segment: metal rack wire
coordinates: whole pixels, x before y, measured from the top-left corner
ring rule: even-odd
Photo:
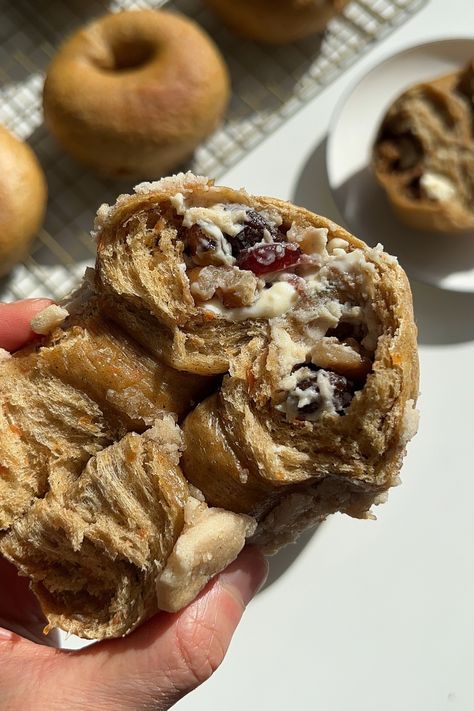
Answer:
[[[39,157],[48,179],[49,199],[46,219],[28,258],[5,279],[0,280],[0,299],[5,300],[44,295],[59,299],[74,287],[82,275],[85,265],[93,262],[94,248],[89,232],[98,203],[113,201],[118,193],[130,191],[132,184],[100,179],[84,169],[62,152],[42,124],[41,96],[44,73],[59,44],[71,32],[96,16],[110,10],[166,6],[192,17],[205,27],[220,47],[229,65],[233,84],[233,96],[225,124],[197,150],[190,167],[196,172],[218,177],[331,82],[360,55],[419,9],[426,0],[355,0],[348,5],[343,15],[333,20],[324,35],[287,46],[269,47],[246,41],[232,34],[197,0],[86,0],[0,0],[0,121],[21,138],[27,139]]]

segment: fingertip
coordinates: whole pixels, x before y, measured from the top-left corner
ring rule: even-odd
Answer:
[[[37,336],[32,330],[30,324],[33,317],[52,303],[52,299],[40,298],[35,299],[29,299],[7,304],[0,303],[0,347],[8,351],[13,352]]]
[[[245,608],[262,587],[267,579],[269,567],[266,559],[258,548],[249,546],[244,549],[237,558],[218,578],[219,584],[234,596],[242,605]]]
[[[190,686],[190,679],[202,683],[219,667],[223,660],[246,607],[261,588],[268,576],[268,562],[257,548],[248,547],[243,550],[232,564],[212,581],[195,601],[175,616],[176,623],[175,630],[177,643],[187,663],[185,673],[176,677],[180,679],[179,687]]]

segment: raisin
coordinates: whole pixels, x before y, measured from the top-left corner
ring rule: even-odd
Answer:
[[[335,409],[338,414],[343,414],[350,403],[354,394],[354,387],[353,383],[343,376],[330,371],[326,371],[328,379],[333,388],[333,400]]]
[[[274,243],[243,250],[238,258],[237,263],[240,269],[249,270],[258,276],[266,273],[282,271],[294,266],[298,263],[301,256],[301,251],[297,245],[291,244]]]
[[[317,382],[317,376],[318,372],[324,373],[333,389],[333,404],[336,411],[339,415],[344,415],[346,409],[350,403],[354,394],[354,384],[343,376],[327,370],[322,369],[312,364],[301,364],[301,366],[296,366],[293,371],[301,367],[309,368],[313,373],[298,383],[298,389],[304,391],[312,387],[317,394],[312,402],[298,409],[302,415],[308,415],[317,412],[321,406],[322,400]]]
[[[185,245],[185,252],[191,256],[194,256],[207,248],[208,250],[215,249],[215,244],[212,245],[210,240],[197,225],[194,225],[187,229],[183,227],[180,231],[179,236]]]
[[[194,225],[188,229],[183,228],[179,234],[180,239],[184,242],[184,254],[191,258],[193,263],[201,266],[214,265],[218,265],[227,262],[220,249],[217,240],[207,234],[197,225]]]
[[[285,236],[273,225],[266,220],[267,219],[255,210],[249,209],[246,215],[246,223],[242,230],[235,236],[226,236],[231,244],[233,257],[238,257],[242,251],[254,246],[264,240],[264,231],[267,230],[274,242],[280,242],[285,240]]]

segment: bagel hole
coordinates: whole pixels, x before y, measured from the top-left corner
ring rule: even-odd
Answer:
[[[148,64],[155,54],[155,48],[151,43],[144,41],[128,41],[124,40],[111,46],[112,60],[112,65],[110,69],[117,72],[136,70],[141,68]]]

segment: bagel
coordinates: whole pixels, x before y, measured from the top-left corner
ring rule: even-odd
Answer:
[[[191,20],[166,11],[144,10],[109,14],[80,29],[63,44],[49,68],[45,82],[43,100],[45,122],[62,147],[77,160],[100,174],[113,177],[153,177],[163,174],[190,158],[197,145],[215,129],[224,114],[230,94],[228,73],[222,57],[211,39]]]
[[[324,30],[328,22],[348,4],[349,0],[206,0],[208,4],[232,30],[245,37],[261,42],[272,44],[281,44],[295,41]]]
[[[0,277],[5,275],[14,265],[25,257],[32,241],[44,218],[47,195],[46,179],[37,159],[31,148],[11,134],[5,127],[0,126]]]
[[[474,138],[472,130],[474,119],[474,59],[461,71],[413,86],[396,99],[389,108],[380,126],[373,150],[373,169],[378,182],[382,186],[395,213],[403,223],[414,229],[446,233],[469,233],[474,231]]]
[[[133,195],[121,195],[113,206],[102,205],[96,219],[97,260],[78,292],[61,309],[50,305],[31,325],[46,336],[0,363],[0,552],[29,577],[49,624],[94,640],[126,634],[159,610],[175,612],[191,601],[208,580],[235,558],[247,539],[270,554],[337,510],[361,518],[371,517],[370,506],[384,501],[391,486],[396,485],[407,442],[416,431],[418,382],[416,335],[409,282],[397,261],[378,246],[372,249],[331,221],[287,202],[215,185],[207,178],[184,174],[137,186]]]

